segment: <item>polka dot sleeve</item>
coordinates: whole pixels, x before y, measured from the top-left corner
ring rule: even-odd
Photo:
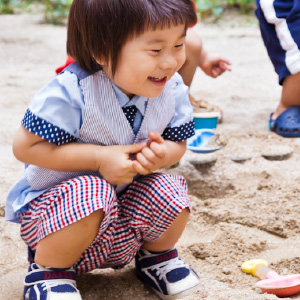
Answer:
[[[26,112],[24,117],[22,121],[22,125],[30,132],[35,133],[33,134],[37,135],[53,144],[60,145],[76,141],[76,138],[64,130],[58,127],[35,115],[28,109]]]
[[[185,140],[190,137],[194,135],[194,121],[190,121],[190,122],[184,124],[180,126],[171,128],[170,127],[166,128],[162,135],[162,137],[166,140],[170,140],[176,142],[180,142]]]

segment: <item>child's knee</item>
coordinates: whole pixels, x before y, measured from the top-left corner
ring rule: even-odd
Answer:
[[[186,43],[186,50],[187,58],[191,56],[200,56],[200,55],[202,51],[203,45],[202,41],[200,37],[197,33],[190,29],[187,33],[186,40],[185,45]]]
[[[88,216],[78,221],[79,223],[80,221],[80,227],[83,229],[81,230],[85,230],[89,231],[89,229],[96,229],[98,230],[103,219],[104,215],[103,209],[100,209],[95,211]]]

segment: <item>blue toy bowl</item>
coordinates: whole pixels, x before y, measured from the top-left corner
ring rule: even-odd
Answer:
[[[195,126],[195,129],[205,129],[203,128],[211,129],[215,129],[217,126],[219,116],[220,118],[220,113],[218,112],[194,112],[193,114]]]
[[[187,149],[191,150],[192,152],[201,153],[208,153],[216,151],[222,149],[223,147],[222,145],[213,147],[211,149],[209,146],[209,140],[213,137],[215,136],[215,131],[212,129],[198,129],[196,130],[195,131],[195,135],[187,139]]]

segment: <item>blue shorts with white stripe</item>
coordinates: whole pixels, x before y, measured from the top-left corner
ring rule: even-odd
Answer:
[[[270,58],[279,77],[279,83],[281,84],[286,76],[300,72],[300,0],[256,0],[257,4],[256,15],[259,21],[262,37]]]

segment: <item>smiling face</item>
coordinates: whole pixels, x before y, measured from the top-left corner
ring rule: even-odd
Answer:
[[[181,67],[185,60],[185,25],[172,26],[169,28],[145,31],[144,33],[127,41],[121,50],[115,74],[112,77],[111,64],[101,64],[103,69],[107,75],[112,81],[117,86],[129,97],[136,95],[152,98],[160,95],[166,83]]]

